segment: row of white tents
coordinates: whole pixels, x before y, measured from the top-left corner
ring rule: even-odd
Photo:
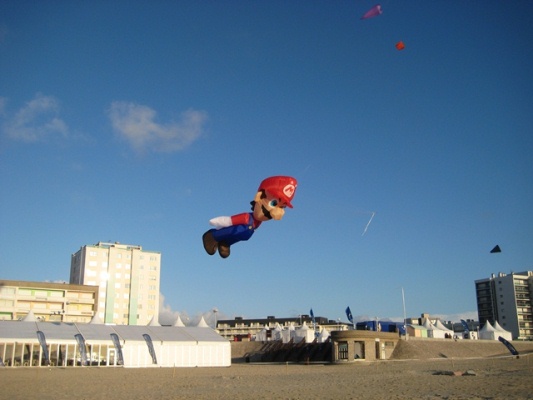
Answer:
[[[0,321],[0,359],[4,365],[21,366],[43,365],[47,364],[65,366],[88,365],[138,367],[219,367],[231,365],[231,344],[207,325],[203,317],[196,327],[186,327],[179,317],[174,326],[160,326],[155,319],[148,326],[114,325],[105,325],[96,317],[89,323],[42,322],[34,319],[28,313],[28,317],[21,321]]]
[[[513,340],[512,339],[512,333],[503,329],[496,320],[493,327],[489,321],[487,321],[483,328],[479,330],[479,335],[478,339],[483,340],[497,340],[500,336],[509,341]],[[429,337],[434,338],[446,338],[447,335],[451,335],[449,337],[454,337],[454,331],[447,328],[442,324],[440,320],[436,320],[435,324],[431,323],[430,319],[426,319],[423,324],[422,327],[426,329]]]
[[[270,333],[270,341],[276,341],[280,340],[284,343],[288,343],[292,341],[294,343],[299,343],[303,341],[305,343],[311,343],[316,339],[318,343],[322,343],[326,342],[330,335],[330,334],[324,327],[320,332],[316,331],[308,326],[305,321],[300,327],[295,327],[292,323],[288,326],[283,328],[277,323]],[[255,341],[268,341],[268,332],[266,328],[255,334]]]

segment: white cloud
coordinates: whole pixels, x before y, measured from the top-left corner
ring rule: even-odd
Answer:
[[[39,93],[33,99],[28,102],[12,117],[7,119],[3,126],[7,136],[13,139],[29,143],[45,140],[48,136],[58,134],[65,137],[68,136],[69,130],[67,125],[63,120],[58,117],[60,106],[58,100],[52,96],[46,96]],[[1,98],[0,110],[4,111],[6,100]]]
[[[141,152],[147,150],[158,152],[173,152],[182,150],[190,145],[202,135],[203,131],[203,127],[207,119],[207,114],[202,111],[190,109],[182,113],[180,121],[163,124],[156,123],[157,112],[150,107],[133,103],[116,101],[112,103],[108,114],[112,124],[113,128],[119,136],[127,140],[134,149]]]

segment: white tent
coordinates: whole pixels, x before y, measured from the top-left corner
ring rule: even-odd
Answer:
[[[267,340],[267,329],[263,328],[262,330],[257,333],[256,334],[256,341],[266,342]]]
[[[490,321],[486,321],[486,322],[482,329],[480,329],[479,334],[479,339],[484,340],[498,340],[498,336],[496,329],[491,325]]]
[[[291,322],[289,326],[281,332],[282,340],[283,343],[288,343],[294,338],[295,334],[295,328],[293,323]]]
[[[509,331],[507,331],[501,327],[497,320],[494,323],[494,328],[497,333],[497,336],[501,336],[505,339],[509,341],[512,341],[512,333]],[[498,339],[498,337],[495,338]]]
[[[231,366],[231,344],[209,327],[180,327],[109,325],[94,323],[82,324],[50,322],[1,321],[0,326],[0,357],[8,365],[40,365],[43,360],[43,351],[36,332],[42,332],[52,365],[81,365],[80,342],[86,352],[89,365],[118,365],[121,353],[124,367],[186,367]],[[112,335],[119,340],[116,348]]]
[[[479,338],[483,340],[497,340],[500,336],[507,340],[512,341],[512,333],[503,329],[496,320],[493,327],[488,320],[483,327],[479,332]]]
[[[273,341],[282,340],[282,329],[278,322],[275,327],[271,332],[271,340]]]
[[[322,343],[326,342],[330,335],[329,331],[328,331],[324,328],[323,328],[318,337],[318,340],[316,340],[320,343]]]
[[[506,330],[499,325],[498,321],[495,321],[494,326],[495,330],[498,332],[499,336],[501,336],[509,341],[513,340],[512,339],[512,332]]]
[[[428,337],[433,338],[445,338],[445,334],[446,332],[438,328],[434,325],[433,325],[429,319],[425,319],[424,324],[423,322],[423,327],[427,329]]]
[[[303,341],[306,343],[310,343],[314,341],[315,337],[315,332],[307,326],[306,322],[304,321],[301,327],[295,330],[295,334],[294,341],[296,343]]]
[[[453,336],[454,331],[450,329],[449,329],[445,326],[444,325],[439,319],[437,319],[434,325],[437,328],[445,332],[445,333],[452,334]]]

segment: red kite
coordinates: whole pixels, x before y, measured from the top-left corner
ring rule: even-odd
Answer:
[[[400,42],[397,42],[395,46],[397,50],[401,50],[400,51],[404,49],[405,47],[405,43],[404,45],[403,41],[398,41]]]

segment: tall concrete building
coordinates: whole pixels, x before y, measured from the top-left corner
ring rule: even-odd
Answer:
[[[153,317],[158,318],[160,282],[161,253],[143,250],[141,246],[113,243],[98,242],[97,244],[84,246],[71,256],[70,284],[99,285],[98,314],[101,320],[106,323],[133,325],[147,325]]]
[[[506,330],[512,332],[513,339],[533,339],[533,271],[523,271],[525,272],[513,273],[508,275],[503,273],[496,274],[492,274],[490,278],[475,280],[476,292],[476,296],[480,326],[484,326],[486,321],[490,321],[492,325],[496,321]]]

